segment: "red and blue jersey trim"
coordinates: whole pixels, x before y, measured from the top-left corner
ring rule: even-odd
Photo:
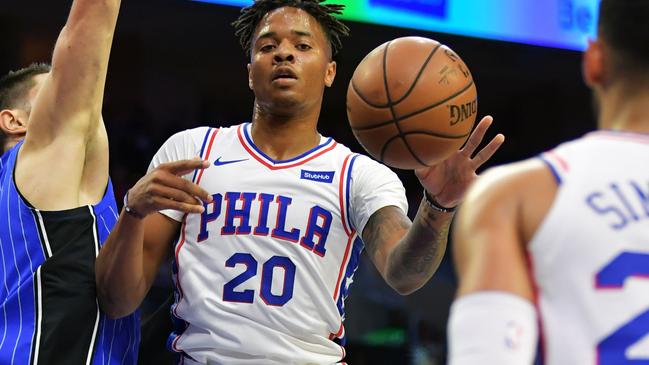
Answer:
[[[357,154],[349,154],[345,159],[343,163],[342,172],[340,175],[339,188],[339,193],[340,205],[342,221],[344,229],[348,236],[351,236],[355,230],[352,223],[349,211],[351,174],[355,160],[360,156]]]
[[[175,302],[172,306],[171,311],[174,330],[168,339],[167,346],[169,350],[186,355],[183,350],[177,347],[177,343],[189,325],[178,315],[177,310],[178,306],[184,298],[184,293],[180,281],[180,264],[179,257],[180,251],[186,241],[186,234],[187,224],[186,220],[187,216],[185,216],[182,221],[181,232],[180,236],[175,246],[174,259],[172,265],[172,274],[174,278],[175,290]],[[214,145],[215,136],[220,132],[220,128],[208,128],[204,137],[199,155],[201,159],[205,160],[209,159]],[[192,180],[195,184],[199,184],[203,175],[204,169],[199,170],[195,170]],[[181,357],[182,363],[185,357]]]
[[[532,282],[533,296],[533,301],[537,314],[537,320],[539,332],[539,336],[537,346],[537,355],[534,364],[537,365],[544,365],[547,352],[547,348],[544,327],[540,305],[540,290],[537,281],[534,276],[534,262],[532,253],[528,252],[526,256],[526,261]]]
[[[358,267],[361,253],[364,247],[361,237],[357,233],[350,216],[350,210],[349,206],[350,198],[350,194],[351,174],[355,160],[360,155],[356,154],[350,154],[344,159],[339,181],[339,200],[342,224],[345,231],[348,237],[337,280],[333,295],[333,298],[336,303],[341,319],[340,327],[336,333],[331,333],[329,337],[331,340],[338,339],[338,343],[343,347],[346,342],[346,337],[343,323],[345,315],[344,308],[344,301],[348,293],[348,287],[345,285],[346,279],[351,278]],[[344,347],[343,349],[343,359],[344,357]]]
[[[543,153],[539,156],[542,161],[548,166],[558,184],[561,184],[564,177],[569,171],[569,166],[565,159],[558,154],[554,150]]]
[[[177,312],[177,308],[185,296],[180,283],[180,273],[179,256],[180,250],[184,244],[186,235],[185,229],[186,225],[186,218],[184,218],[182,224],[180,237],[175,248],[174,257],[172,264],[172,275],[174,279],[175,289],[175,302],[172,306],[171,313],[174,329],[167,342],[168,349],[174,352],[182,353],[183,351],[177,348],[176,344],[187,328],[189,324],[180,317]]]
[[[204,160],[208,159],[211,153],[214,140],[216,136],[220,130],[219,128],[208,128],[202,143],[201,149],[199,154],[200,158]],[[195,170],[192,178],[192,182],[198,184],[202,176],[204,170],[199,170]]]
[[[296,157],[286,160],[274,160],[268,156],[255,145],[250,135],[251,123],[243,123],[237,129],[238,139],[246,151],[256,160],[268,168],[272,170],[284,169],[298,166],[308,162],[334,149],[337,145],[333,138],[329,138],[324,142],[310,150]]]

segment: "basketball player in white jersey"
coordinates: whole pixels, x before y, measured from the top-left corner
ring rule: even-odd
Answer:
[[[171,311],[177,327],[168,340],[169,347],[186,364],[333,364],[345,358],[344,304],[361,251],[365,248],[384,279],[401,294],[408,294],[425,284],[435,271],[445,251],[448,227],[455,207],[475,175],[475,169],[488,159],[504,140],[500,135],[471,159],[492,119],[486,118],[476,129],[464,150],[435,167],[417,171],[429,197],[422,203],[414,223],[406,217],[407,208],[403,185],[388,168],[318,133],[317,126],[324,89],[332,84],[337,68],[331,57],[340,47],[340,38],[348,29],[333,17],[343,6],[319,4],[319,0],[260,0],[244,10],[235,25],[245,48],[250,51],[249,84],[255,95],[252,122],[228,128],[199,128],[178,133],[167,141],[152,160],[151,171],[131,189],[125,201],[126,208],[97,263],[97,277],[102,307],[116,317],[131,313],[143,300],[162,261],[172,258],[177,297]]]
[[[562,145],[533,159],[497,168],[485,174],[471,189],[459,215],[455,241],[457,267],[460,278],[458,297],[452,308],[449,325],[450,365],[481,364],[532,364],[540,340],[541,357],[546,364],[586,365],[649,364],[649,347],[645,339],[649,331],[649,215],[649,26],[649,2],[645,0],[601,0],[598,39],[590,42],[582,60],[585,82],[592,88],[597,101],[599,131]]]

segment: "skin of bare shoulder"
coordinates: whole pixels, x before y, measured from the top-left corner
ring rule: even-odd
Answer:
[[[471,188],[459,213],[454,233],[454,257],[461,283],[458,289],[458,297],[477,291],[508,291],[530,300],[534,297],[527,260],[527,245],[550,209],[557,191],[557,183],[549,168],[538,158],[524,161],[488,170]]]

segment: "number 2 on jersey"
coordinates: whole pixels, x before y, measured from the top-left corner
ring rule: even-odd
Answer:
[[[614,331],[598,343],[597,349],[599,362],[598,365],[641,364],[649,364],[649,360],[645,359],[628,359],[626,356],[626,349],[642,339],[645,335],[649,334],[649,308]],[[601,270],[596,274],[596,289],[621,289],[624,285],[625,280],[630,277],[649,277],[649,254],[633,252],[623,252],[610,262]]]
[[[263,264],[262,268],[261,279],[260,298],[268,305],[277,306],[282,306],[288,302],[293,296],[294,282],[296,270],[296,266],[288,257],[280,256],[273,256]],[[226,267],[233,268],[240,264],[245,265],[246,270],[223,285],[223,300],[232,302],[253,303],[254,299],[254,290],[250,289],[239,291],[234,289],[251,278],[257,275],[258,269],[258,262],[251,254],[245,253],[236,253],[226,261]],[[272,288],[274,269],[278,267],[282,268],[284,272],[282,291],[281,294],[272,294]]]

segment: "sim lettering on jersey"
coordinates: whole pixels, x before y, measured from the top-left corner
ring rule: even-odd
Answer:
[[[331,212],[317,205],[312,205],[309,211],[304,213],[304,219],[299,226],[292,226],[287,223],[287,214],[294,200],[292,197],[267,193],[239,192],[213,193],[213,202],[203,204],[205,209],[200,218],[200,230],[196,242],[202,242],[210,238],[210,233],[217,232],[224,236],[243,235],[270,236],[277,239],[293,243],[299,243],[301,247],[322,257],[326,255],[326,243],[333,217]],[[254,210],[257,214],[257,222],[251,222],[251,214]],[[215,231],[213,227],[218,219],[221,223]],[[219,220],[222,215],[223,219]]]
[[[559,185],[553,205],[528,247],[538,290],[538,305],[545,335],[544,363],[549,365],[596,364],[602,365],[646,363],[646,338],[649,333],[649,235],[649,170],[645,167],[649,157],[649,137],[643,134],[615,131],[598,131],[562,145],[542,156],[552,171]]]
[[[649,181],[641,182],[640,181],[628,180],[629,181],[612,182],[603,188],[592,192],[587,195],[585,199],[586,204],[597,214],[605,219],[605,221],[613,230],[620,230],[634,223],[649,219]]]

